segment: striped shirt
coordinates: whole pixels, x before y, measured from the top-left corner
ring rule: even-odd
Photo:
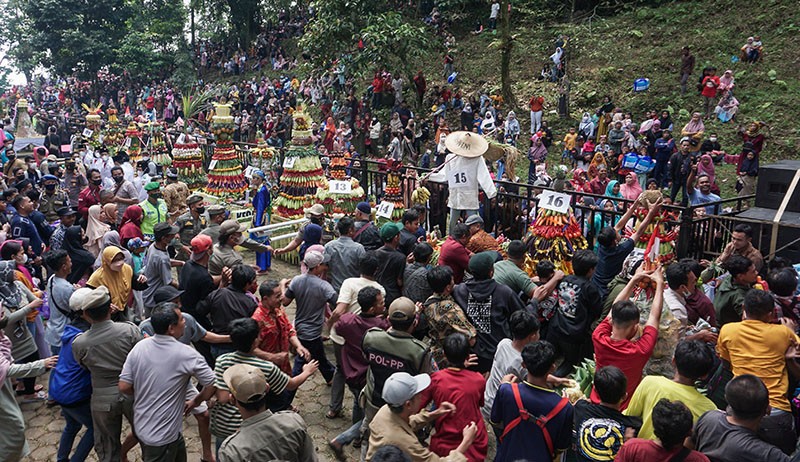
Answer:
[[[215,385],[219,390],[230,391],[223,378],[224,372],[230,367],[237,364],[247,364],[261,369],[270,388],[270,394],[279,395],[285,390],[290,378],[271,362],[264,360],[252,355],[236,351],[218,356],[215,365]],[[239,430],[242,420],[241,416],[235,404],[229,403],[224,404],[218,403],[211,409],[211,433],[218,438],[226,438]]]

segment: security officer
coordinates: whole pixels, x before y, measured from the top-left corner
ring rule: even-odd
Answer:
[[[84,320],[90,323],[91,327],[73,341],[72,352],[77,362],[91,373],[92,390],[91,407],[92,419],[94,423],[94,445],[99,461],[104,462],[119,461],[121,457],[120,435],[123,416],[133,425],[132,399],[120,392],[118,387],[119,377],[129,352],[142,338],[141,331],[131,322],[115,322],[111,320],[111,298],[108,290],[104,285],[92,290],[85,288],[77,290],[70,298],[70,310],[81,313]]]
[[[173,246],[177,249],[177,259],[184,261],[188,260],[191,253],[191,240],[207,227],[207,221],[204,215],[205,209],[203,201],[203,197],[197,194],[193,194],[186,199],[186,203],[189,208],[189,210],[178,217],[175,223],[179,230],[178,234],[173,242]]]
[[[144,188],[149,197],[138,205],[143,209],[144,214],[142,222],[140,226],[142,232],[149,241],[153,239],[155,225],[162,222],[169,222],[167,211],[167,206],[161,194],[161,185],[154,181],[147,184]]]
[[[214,244],[217,244],[220,233],[220,226],[223,221],[225,221],[227,215],[226,210],[223,206],[214,204],[208,208],[209,221],[207,227],[200,232],[211,237]]]
[[[186,211],[188,198],[190,192],[186,184],[178,180],[178,174],[176,169],[171,168],[166,171],[167,184],[164,188],[163,193],[164,199],[167,205],[168,212],[172,218]]]
[[[58,219],[58,209],[70,206],[68,193],[59,187],[59,182],[58,177],[48,174],[43,176],[42,180],[43,190],[39,198],[39,211],[44,214],[49,224]]]

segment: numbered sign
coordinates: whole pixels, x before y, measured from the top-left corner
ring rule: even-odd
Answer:
[[[198,144],[202,145],[206,145],[207,144],[207,140],[206,138],[201,136],[197,138]]]
[[[463,188],[476,189],[476,179],[475,174],[464,170],[449,169],[448,174],[448,185],[450,189],[456,189]]]
[[[555,192],[548,190],[544,190],[539,196],[539,207],[565,214],[569,212],[570,202],[570,195]]]
[[[176,142],[176,144],[184,144],[185,142],[186,136],[185,134],[181,134],[178,138]]]
[[[124,147],[127,149],[129,149],[131,145],[132,141],[132,139],[131,138],[127,138],[124,144]]]
[[[376,215],[384,218],[391,219],[393,210],[394,208],[394,204],[390,202],[386,201],[382,201],[377,207]]]
[[[329,183],[329,192],[332,193],[346,194],[350,194],[352,189],[351,181],[345,181],[331,180]]]
[[[93,134],[93,130],[86,128],[85,128],[82,133],[82,136],[86,138],[90,138]]]
[[[214,170],[216,166],[218,161],[216,160],[212,160],[209,165],[209,171]]]
[[[283,168],[287,169],[291,169],[293,168],[296,161],[297,161],[297,157],[286,157],[284,160],[283,164]]]

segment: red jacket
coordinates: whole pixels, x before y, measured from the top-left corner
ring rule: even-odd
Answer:
[[[445,265],[450,267],[454,274],[454,280],[457,285],[462,282],[465,272],[468,267],[470,256],[469,250],[462,244],[451,236],[450,235],[442,245],[438,261],[438,265]]]
[[[709,98],[715,98],[717,95],[717,89],[720,85],[720,81],[719,77],[715,76],[706,76],[702,82],[702,96]]]
[[[79,193],[78,204],[78,211],[85,221],[88,217],[88,210],[91,206],[96,204],[100,204],[100,198],[99,196],[100,188],[92,190],[92,185],[88,186]]]

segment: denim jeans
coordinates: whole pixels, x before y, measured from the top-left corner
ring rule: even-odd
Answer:
[[[323,342],[321,337],[311,340],[306,340],[300,339],[301,344],[310,352],[311,358],[319,362],[319,370],[326,382],[331,382],[333,378],[335,370],[335,366],[329,362],[326,356]],[[302,373],[302,367],[306,362],[300,355],[296,355],[294,361],[294,366],[292,372],[293,377]]]
[[[90,405],[88,401],[80,405],[73,407],[66,407],[62,406],[61,413],[65,420],[66,424],[62,432],[57,453],[57,462],[83,462],[87,457],[93,448],[94,444],[94,435],[92,419]],[[72,457],[69,456],[74,440],[83,425],[88,429],[81,439]]]
[[[346,445],[358,439],[361,435],[361,427],[364,416],[364,412],[359,403],[359,395],[361,390],[353,386],[349,386],[350,391],[353,393],[354,399],[352,417],[353,424],[346,430],[334,438],[336,442],[342,445]]]

